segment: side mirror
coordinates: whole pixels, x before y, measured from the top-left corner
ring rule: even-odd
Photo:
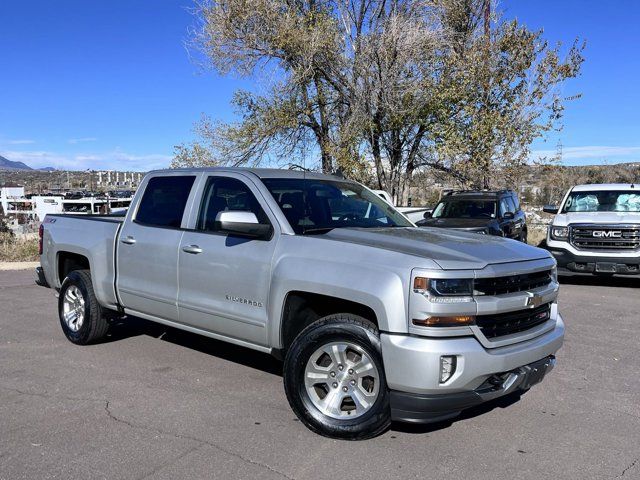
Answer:
[[[426,211],[423,215],[423,217],[424,219],[428,219],[432,217],[432,211]]]
[[[269,239],[272,233],[272,226],[269,224],[260,224],[256,216],[253,212],[245,211],[222,211],[217,214],[215,222],[215,226],[216,230],[230,234],[249,237],[259,239]]]
[[[503,216],[503,218],[509,220],[514,218],[515,216],[514,212],[505,212]]]
[[[543,206],[543,212],[551,214],[557,214],[559,210],[559,207],[556,205],[547,205]]]

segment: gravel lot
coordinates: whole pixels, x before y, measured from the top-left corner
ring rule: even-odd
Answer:
[[[539,385],[510,406],[507,401],[470,411],[452,424],[418,428],[399,425],[377,439],[358,443],[329,440],[310,433],[293,415],[284,397],[279,363],[271,357],[139,320],[116,329],[110,342],[87,347],[75,347],[64,338],[58,323],[53,292],[33,285],[31,272],[0,272],[0,479],[71,478],[222,478],[401,478],[475,479],[552,478],[575,479],[640,478],[640,280],[564,279],[560,305],[567,324],[566,344],[559,354],[557,368]]]

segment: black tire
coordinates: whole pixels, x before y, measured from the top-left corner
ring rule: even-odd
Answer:
[[[373,323],[361,317],[350,314],[335,314],[320,319],[303,330],[295,339],[287,352],[284,363],[284,385],[287,398],[297,417],[313,432],[332,438],[351,440],[361,440],[375,437],[387,430],[391,422],[388,390],[385,377],[378,330]],[[305,386],[304,377],[305,368],[310,358],[317,349],[331,342],[347,342],[355,344],[363,350],[375,365],[379,376],[378,397],[365,413],[356,418],[337,419],[326,415],[314,405]]]
[[[109,325],[103,311],[96,298],[92,284],[90,270],[76,270],[69,273],[63,282],[59,294],[58,308],[60,324],[65,335],[73,344],[84,345],[97,342],[105,336],[108,330]],[[83,313],[84,317],[82,324],[76,332],[68,326],[63,317],[64,311],[64,299],[67,292],[72,286],[77,287],[83,297],[84,303]]]

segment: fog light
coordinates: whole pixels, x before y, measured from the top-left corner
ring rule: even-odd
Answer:
[[[445,383],[452,377],[456,370],[457,360],[457,356],[440,356],[440,384]]]

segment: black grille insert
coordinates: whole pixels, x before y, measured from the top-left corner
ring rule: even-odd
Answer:
[[[476,317],[476,323],[484,335],[488,338],[493,338],[516,333],[521,332],[542,324],[551,318],[551,303],[547,303],[536,308],[498,314],[484,315],[480,315]]]
[[[501,277],[474,279],[474,290],[476,295],[497,295],[525,291],[545,286],[551,283],[552,278],[550,269],[543,271],[525,274]]]

